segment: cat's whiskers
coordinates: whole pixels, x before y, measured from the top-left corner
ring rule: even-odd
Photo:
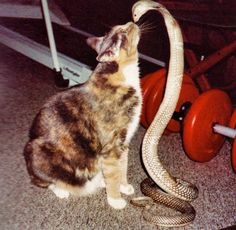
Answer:
[[[138,25],[140,29],[141,34],[142,34],[146,33],[151,32],[155,29],[156,29],[156,26],[153,25],[153,23],[145,22],[143,23],[139,25]]]
[[[143,22],[139,24],[138,22],[137,24],[140,30],[140,33],[143,34],[151,32],[157,28],[157,26],[152,23],[154,22]],[[113,26],[105,23],[103,21],[103,25],[110,30]]]

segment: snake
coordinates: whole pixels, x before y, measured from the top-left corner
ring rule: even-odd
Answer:
[[[175,110],[179,97],[182,84],[184,68],[184,52],[182,32],[178,23],[167,9],[162,4],[149,0],[139,0],[132,6],[132,15],[134,23],[138,22],[142,15],[143,15],[150,10],[156,10],[163,16],[170,43],[170,51],[169,66],[165,91],[163,99],[159,108],[151,124],[145,133],[142,144],[142,157],[143,163],[150,178],[144,180],[141,184],[141,191],[152,200],[156,202],[159,202],[180,212],[181,214],[174,216],[168,216],[154,215],[149,212],[150,202],[146,197],[135,198],[130,202],[137,206],[141,203],[148,203],[140,205],[145,207],[143,213],[144,218],[149,221],[158,225],[170,227],[187,225],[193,221],[195,217],[195,211],[190,202],[198,197],[198,188],[194,185],[186,181],[171,175],[161,162],[158,153],[158,147],[161,137]]]

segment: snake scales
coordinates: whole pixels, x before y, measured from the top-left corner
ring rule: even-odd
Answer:
[[[172,177],[169,173],[163,166],[158,156],[158,144],[163,133],[174,112],[179,96],[181,88],[184,67],[183,46],[183,40],[180,28],[177,22],[165,7],[156,2],[148,0],[140,0],[134,4],[132,10],[133,19],[136,23],[144,13],[150,10],[156,10],[160,12],[164,19],[170,42],[170,56],[168,73],[165,94],[163,100],[155,117],[152,123],[146,132],[143,140],[142,149],[142,157],[144,165],[149,175],[153,179],[145,179],[141,184],[141,189],[144,194],[150,197],[155,201],[160,202],[172,208],[181,212],[181,214],[173,217],[156,215],[154,216],[148,212],[149,205],[145,208],[143,214],[145,219],[158,225],[172,227],[185,225],[193,221],[195,217],[195,211],[189,202],[198,197],[198,189],[193,185],[180,179]],[[138,205],[142,200],[142,198],[132,199],[133,205]],[[167,193],[163,193],[157,188],[158,186]]]

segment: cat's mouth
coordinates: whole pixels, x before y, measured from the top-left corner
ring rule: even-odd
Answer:
[[[125,25],[127,26],[125,30],[126,35],[127,33],[127,38],[132,41],[133,44],[134,42],[134,45],[137,45],[139,41],[140,37],[140,30],[138,25],[132,22],[129,22]]]
[[[132,22],[130,22],[125,25],[127,25],[127,29],[126,30],[128,34],[132,34],[132,33],[137,35],[138,36],[140,32],[139,26],[136,24]]]

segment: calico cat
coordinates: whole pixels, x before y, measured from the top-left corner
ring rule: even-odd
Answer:
[[[130,22],[124,25],[115,26],[103,37],[96,37],[88,38],[87,42],[98,54],[97,59],[99,63],[88,81],[83,86],[77,86],[59,93],[52,97],[40,110],[33,123],[30,134],[30,139],[26,145],[24,152],[27,167],[32,183],[38,186],[51,189],[59,198],[67,198],[70,194],[77,195],[86,195],[94,193],[100,187],[105,187],[106,189],[108,203],[114,208],[121,209],[125,207],[126,201],[121,197],[121,193],[129,195],[134,193],[134,189],[127,181],[127,169],[129,144],[138,126],[141,110],[141,94],[139,78],[138,55],[137,47],[140,37],[140,30],[136,24]]]

